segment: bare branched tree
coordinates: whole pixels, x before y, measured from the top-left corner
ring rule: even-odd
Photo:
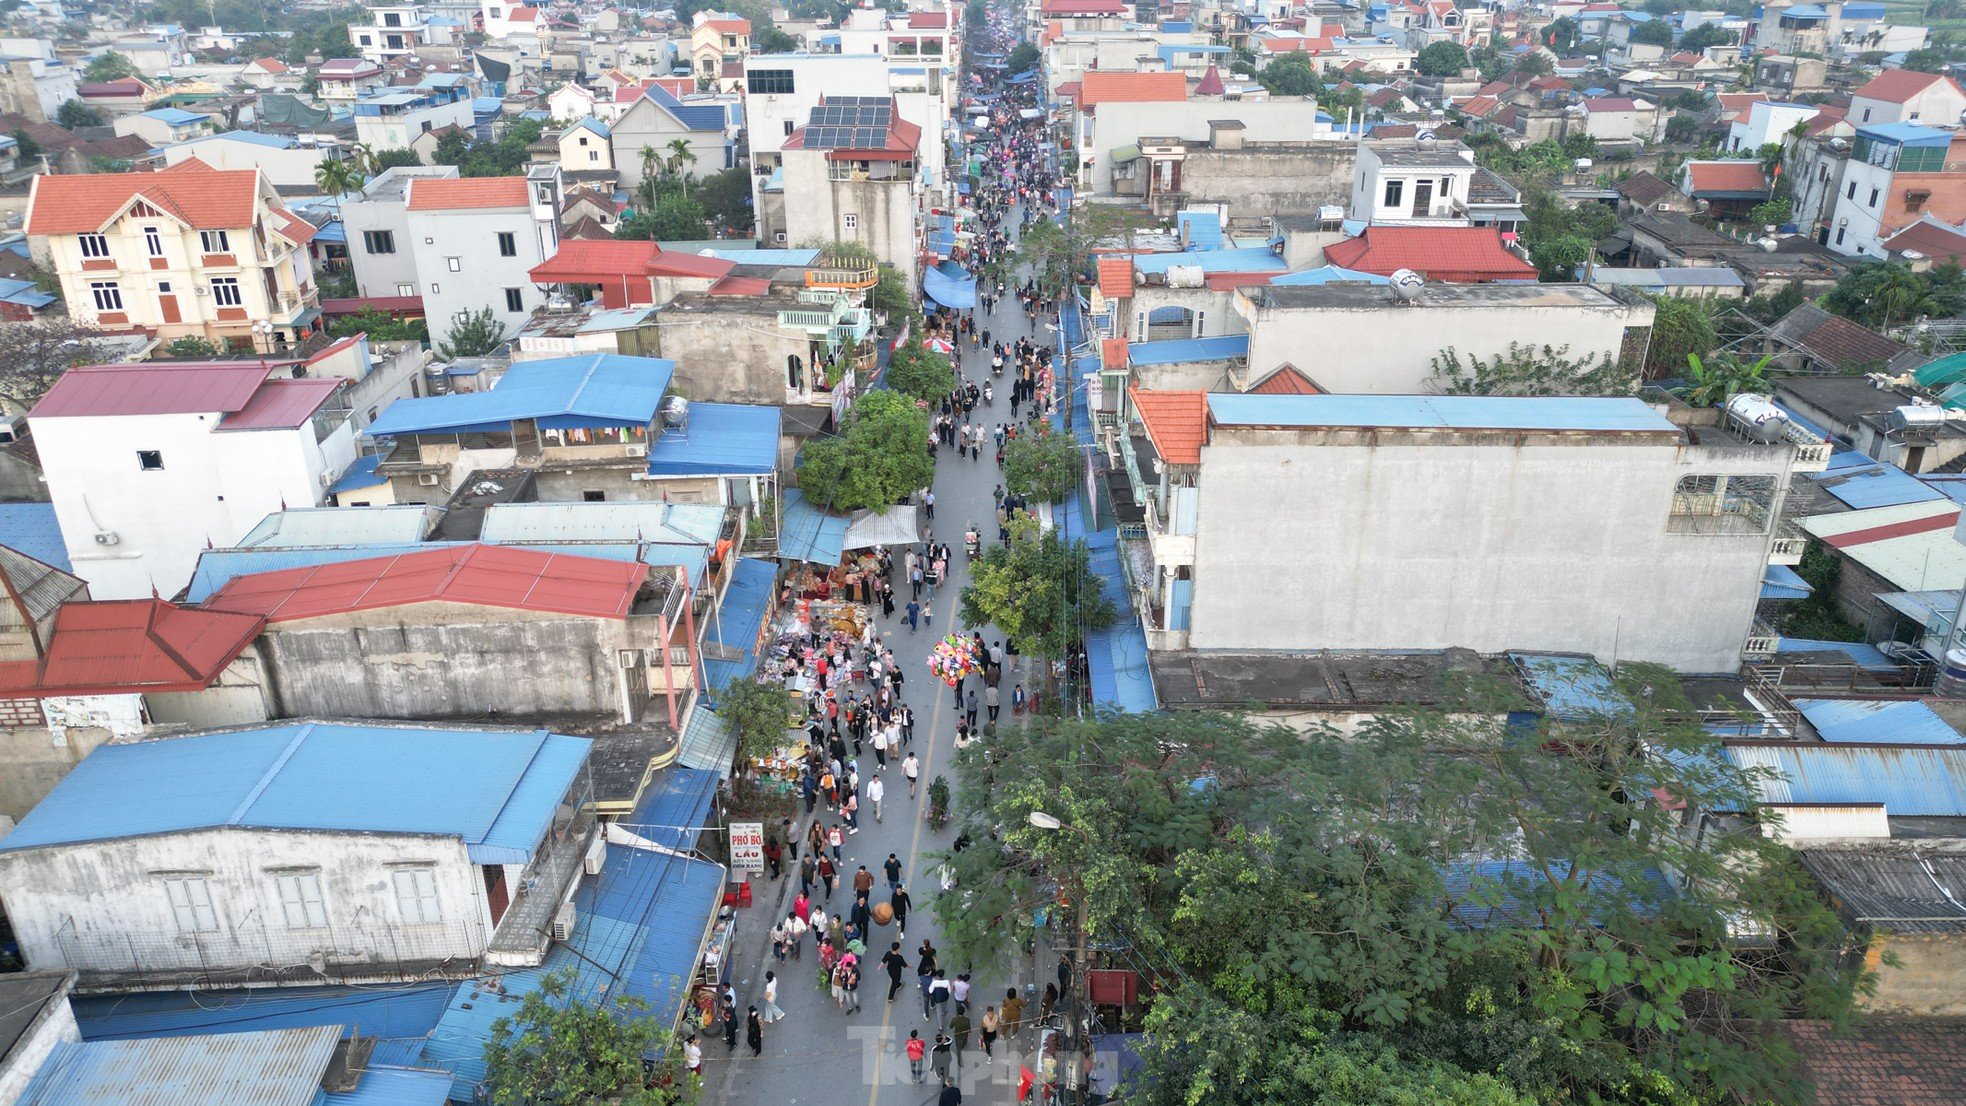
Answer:
[[[0,402],[24,410],[32,406],[69,367],[101,361],[107,350],[94,332],[66,318],[42,318],[30,321],[0,323]]]

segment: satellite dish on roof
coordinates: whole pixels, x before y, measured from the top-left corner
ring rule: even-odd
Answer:
[[[1395,294],[1404,302],[1410,304],[1416,300],[1425,283],[1424,278],[1413,270],[1402,268],[1395,271],[1390,278],[1390,286]]]

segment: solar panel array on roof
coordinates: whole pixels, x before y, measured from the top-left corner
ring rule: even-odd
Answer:
[[[892,120],[893,103],[888,98],[847,96],[828,98],[810,111],[804,146],[809,149],[851,148],[856,149],[875,149],[884,147]]]

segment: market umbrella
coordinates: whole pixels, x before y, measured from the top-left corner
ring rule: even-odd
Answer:
[[[954,344],[942,337],[937,336],[928,338],[924,343],[925,348],[937,353],[948,354],[954,351]]]

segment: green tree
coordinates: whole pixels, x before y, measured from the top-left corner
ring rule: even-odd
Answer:
[[[463,357],[485,356],[496,350],[505,340],[504,325],[498,321],[492,308],[486,307],[480,310],[464,312],[453,322],[448,332],[446,341],[438,345],[438,353],[447,360]]]
[[[78,326],[65,316],[46,316],[0,326],[0,399],[15,409],[25,410],[31,407],[67,369],[75,365],[98,363],[109,354],[94,332]]]
[[[470,151],[471,144],[467,135],[461,129],[445,133],[438,138],[433,155],[433,162],[437,165],[462,166]]]
[[[412,148],[394,148],[377,151],[372,157],[372,172],[378,174],[394,167],[418,167],[424,164],[421,158]]]
[[[1696,53],[1700,53],[1713,46],[1730,46],[1735,44],[1736,39],[1734,34],[1713,23],[1703,23],[1682,35],[1679,45],[1680,50]]]
[[[413,341],[428,342],[429,337],[426,320],[420,318],[404,320],[384,313],[371,305],[353,314],[337,317],[328,324],[328,333],[336,339],[364,333],[373,341]]]
[[[904,318],[916,312],[916,301],[912,291],[897,269],[890,264],[882,263],[878,265],[878,281],[871,294],[871,306],[875,312],[886,315],[890,321]]]
[[[164,355],[169,358],[186,359],[207,359],[218,356],[222,351],[218,345],[201,337],[187,335],[175,339],[164,346]]]
[[[1871,260],[1854,263],[1822,301],[1822,307],[1873,329],[1886,330],[1921,316],[1953,316],[1966,309],[1966,279],[1957,265],[1942,265],[1920,274],[1901,262]]]
[[[1674,35],[1671,25],[1662,19],[1655,19],[1640,24],[1629,32],[1629,41],[1635,45],[1641,44],[1668,47],[1673,45]]]
[[[1514,72],[1535,76],[1547,76],[1553,71],[1553,63],[1547,54],[1535,50],[1531,50],[1524,53],[1517,58],[1514,65]]]
[[[1072,208],[1064,223],[1042,218],[1023,234],[1014,250],[1013,265],[1027,269],[1047,296],[1055,297],[1081,279],[1090,277],[1093,251],[1103,245],[1130,245],[1137,232],[1152,224],[1143,216],[1116,205],[1090,204],[1082,208]]]
[[[1511,343],[1506,354],[1496,354],[1485,360],[1471,357],[1464,361],[1462,355],[1450,346],[1433,359],[1434,378],[1444,393],[1454,395],[1547,396],[1626,396],[1635,394],[1639,383],[1634,373],[1617,365],[1610,356],[1571,358],[1569,346],[1537,346]]]
[[[693,199],[680,195],[668,195],[659,200],[648,212],[631,212],[616,225],[615,238],[622,239],[669,241],[699,241],[706,232],[703,208]]]
[[[1430,76],[1455,76],[1468,67],[1469,61],[1467,53],[1460,45],[1447,40],[1430,43],[1419,51],[1416,64],[1419,73]]]
[[[1945,52],[1935,48],[1923,48],[1911,51],[1906,54],[1901,67],[1911,71],[1931,73],[1942,72],[1947,64]]]
[[[91,82],[108,82],[138,75],[136,68],[126,55],[111,51],[107,51],[91,60],[84,69],[84,80]]]
[[[857,399],[839,436],[817,440],[805,447],[797,469],[800,488],[811,503],[839,511],[870,509],[883,512],[932,482],[935,467],[928,451],[928,417],[913,401],[892,390],[874,390]]]
[[[43,152],[43,147],[23,129],[15,129],[10,136],[16,141],[19,159],[31,159],[39,157]]]
[[[1767,390],[1766,372],[1773,355],[1750,362],[1729,353],[1705,358],[1698,354],[1689,354],[1687,358],[1687,384],[1682,393],[1690,405],[1702,407],[1720,405],[1736,394],[1747,392],[1763,392]]]
[[[972,626],[997,625],[1021,654],[1053,659],[1061,658],[1089,632],[1110,625],[1119,614],[1103,592],[1104,578],[1090,570],[1088,548],[1082,540],[1063,540],[1055,529],[1041,531],[1029,518],[1012,521],[1010,541],[989,547],[970,567],[970,581],[960,592],[960,610],[963,623]]]
[[[1312,95],[1321,89],[1321,83],[1308,57],[1300,52],[1293,52],[1273,60],[1258,73],[1258,82],[1274,96],[1299,96]]]
[[[748,232],[754,225],[749,176],[742,167],[733,167],[698,179],[692,198],[701,206],[706,217],[715,225],[736,232]]]
[[[1779,197],[1758,205],[1749,212],[1748,221],[1753,224],[1764,225],[1777,225],[1789,222],[1793,213],[1793,204],[1789,198]]]
[[[342,196],[361,191],[365,183],[363,176],[349,160],[333,159],[320,161],[315,173],[316,184],[326,194],[334,198],[338,219],[341,212]]]
[[[667,148],[670,152],[664,159],[665,167],[668,173],[680,182],[683,194],[687,195],[690,176],[689,167],[698,160],[691,148],[687,139],[677,138],[667,143]]]
[[[493,1106],[532,1106],[537,1103],[608,1103],[620,1106],[671,1106],[688,1100],[684,1089],[689,1080],[674,1057],[656,1067],[656,1079],[651,1079],[645,1063],[668,1043],[657,1019],[647,1016],[647,1003],[621,996],[605,1007],[573,997],[575,975],[570,970],[548,974],[525,997],[516,1013],[495,1020],[484,1048],[486,1093]]]
[[[56,120],[61,126],[71,130],[87,126],[103,126],[105,121],[101,113],[96,109],[77,100],[71,99],[62,103],[57,112]]]
[[[1037,47],[1030,43],[1020,41],[1009,53],[1005,60],[1006,72],[1012,74],[1024,72],[1038,67],[1042,61],[1042,56]]]
[[[1718,342],[1713,320],[1714,307],[1708,301],[1671,296],[1654,296],[1655,314],[1645,365],[1645,374],[1648,379],[1674,375],[1687,366],[1689,356],[1706,357]]]
[[[769,756],[785,745],[788,731],[796,722],[792,707],[793,700],[783,685],[774,678],[762,682],[751,679],[735,679],[722,691],[716,694],[714,712],[737,736],[737,760],[745,762],[755,758]]]
[[[889,387],[914,399],[931,403],[949,395],[955,386],[955,370],[948,357],[925,348],[920,341],[912,337],[892,352],[884,376]]]
[[[1564,16],[1550,22],[1543,30],[1543,44],[1560,54],[1566,54],[1576,46],[1580,36],[1580,26],[1573,16]]]
[[[792,53],[802,50],[802,42],[776,27],[767,24],[756,29],[752,42],[757,48],[759,53],[770,54]]]
[[[1668,120],[1666,128],[1666,137],[1669,142],[1676,144],[1684,144],[1692,142],[1700,127],[1700,121],[1697,116],[1681,111],[1673,114]]]
[[[1004,448],[1003,476],[1005,488],[1018,497],[1033,502],[1056,503],[1066,498],[1078,485],[1083,474],[1084,464],[1079,444],[1070,435],[1052,430],[1048,424],[1040,422],[1034,429],[1009,441]]]

